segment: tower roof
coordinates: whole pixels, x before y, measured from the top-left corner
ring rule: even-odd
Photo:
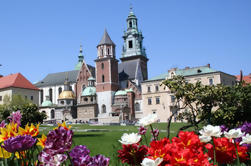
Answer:
[[[101,40],[98,45],[98,46],[101,45],[107,44],[110,45],[115,45],[111,39],[109,35],[106,30],[106,28],[103,35],[103,36]]]

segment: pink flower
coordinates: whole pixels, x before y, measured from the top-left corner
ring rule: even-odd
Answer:
[[[142,126],[140,126],[139,131],[139,133],[137,134],[144,135],[145,135],[145,134],[147,130],[147,128],[145,128]]]
[[[12,123],[17,123],[17,128],[20,126],[21,122],[22,115],[21,115],[20,111],[15,111],[17,112],[13,112],[8,118],[11,124]]]

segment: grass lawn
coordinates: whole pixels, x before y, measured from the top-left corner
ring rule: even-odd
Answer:
[[[102,154],[106,156],[107,157],[111,158],[111,162],[110,165],[117,165],[117,163],[115,164],[114,162],[117,155],[117,149],[118,151],[121,147],[121,143],[119,142],[118,141],[124,133],[138,132],[138,127],[136,126],[90,126],[86,124],[78,124],[76,125],[72,125],[72,128],[74,132],[73,143],[73,147],[76,145],[86,145],[89,150],[90,148],[91,154],[92,156],[98,154]],[[166,130],[167,124],[168,123],[155,123],[157,124],[153,124],[153,128],[157,128],[161,131],[160,132],[159,138],[164,138],[167,134]],[[177,132],[177,131],[180,127],[184,125],[184,123],[172,123],[171,126],[171,137],[176,136]],[[46,127],[41,125],[40,130],[42,131],[41,133],[47,134],[49,130],[53,129],[55,127]],[[147,132],[148,144],[150,141],[150,126]],[[144,139],[142,143],[145,143]]]

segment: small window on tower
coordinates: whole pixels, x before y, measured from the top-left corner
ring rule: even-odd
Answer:
[[[132,28],[132,22],[130,20],[129,25],[129,27]]]
[[[107,52],[109,56],[110,54],[110,49],[108,47]]]
[[[102,82],[105,82],[105,78],[103,74],[102,77]]]
[[[104,68],[104,64],[102,62],[101,67],[103,70]]]
[[[129,47],[129,48],[133,48],[133,44],[131,39],[128,43]]]

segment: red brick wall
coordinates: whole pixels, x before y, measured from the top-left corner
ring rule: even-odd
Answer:
[[[77,78],[76,91],[77,99],[79,100],[82,93],[82,87],[84,84],[86,88],[88,85],[88,79],[91,75],[89,70],[84,63],[86,62],[84,62],[80,70]]]
[[[108,91],[117,91],[118,89],[118,63],[116,59],[112,58],[104,58],[103,60],[101,59],[96,61],[96,82],[97,80],[96,90],[97,92]],[[104,75],[104,82],[102,82],[102,75]],[[102,62],[104,65],[104,69],[102,69]],[[110,72],[111,70],[111,74]]]

